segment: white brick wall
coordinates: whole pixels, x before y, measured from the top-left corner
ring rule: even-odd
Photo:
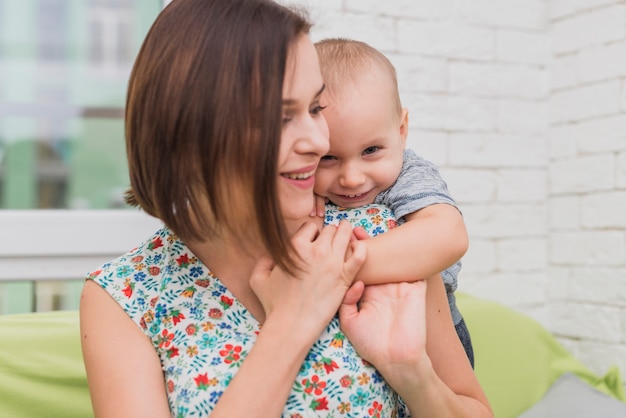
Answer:
[[[611,154],[596,154],[575,156],[571,158],[567,158],[555,160],[550,164],[550,189],[553,194],[593,192],[599,190],[608,190],[612,188],[614,184],[614,156]]]
[[[583,4],[580,9],[571,14],[552,20],[553,41],[554,53],[559,54],[578,51],[586,48],[601,45],[613,41],[623,40],[626,35],[626,28],[624,24],[624,16],[626,5],[620,1],[614,1],[604,7],[593,9],[586,9]]]
[[[402,98],[410,117],[409,146],[439,165],[453,195],[462,208],[470,235],[470,246],[460,278],[460,290],[502,302],[538,319],[589,367],[600,375],[616,364],[626,378],[626,0],[426,0],[417,2],[412,0],[283,0],[308,7],[316,24],[311,37],[344,36],[366,41],[386,53],[397,68]]]
[[[617,365],[623,372],[626,368],[626,219],[623,205],[626,201],[626,157],[626,107],[624,103],[624,81],[626,77],[626,5],[625,1],[595,0],[550,0],[550,32],[554,48],[552,62],[549,66],[552,82],[550,98],[549,161],[550,204],[549,215],[549,249],[550,277],[556,280],[549,287],[550,327],[567,347],[596,372],[603,373],[612,365]]]

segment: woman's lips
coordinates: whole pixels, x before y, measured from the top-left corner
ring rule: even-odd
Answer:
[[[313,187],[315,183],[315,175],[316,167],[314,168],[309,168],[294,172],[286,173],[282,173],[279,175],[288,182],[293,185],[300,188],[307,189]]]

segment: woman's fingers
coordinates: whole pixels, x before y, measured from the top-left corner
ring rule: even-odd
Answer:
[[[353,230],[353,233],[357,240],[365,240],[370,238],[370,237],[364,228],[360,226],[356,226]]]
[[[314,201],[315,199],[314,207],[310,214],[311,218],[316,216],[322,218],[324,217],[325,213],[325,208],[326,198],[318,195],[316,193]]]
[[[348,321],[358,315],[358,303],[362,296],[365,288],[364,283],[360,281],[358,281],[351,286],[346,293],[342,302],[339,308],[339,315],[342,320],[348,320]]]
[[[259,288],[263,281],[269,277],[275,265],[272,259],[268,257],[261,257],[257,262],[251,274],[250,279],[250,284],[255,293]]]
[[[332,246],[337,249],[346,248],[354,235],[360,240],[368,238],[367,233],[361,228],[355,228],[354,233],[351,224],[347,221],[343,220],[336,226],[330,225],[325,227],[320,231],[315,223],[311,222],[304,222],[291,239],[295,246],[298,243],[306,243],[330,241]]]
[[[344,250],[346,249],[352,237],[352,228],[349,222],[344,220],[339,223],[334,232],[332,238],[332,243],[333,249]],[[328,225],[324,230],[329,229]]]
[[[313,242],[317,240],[320,234],[319,227],[313,222],[304,222],[292,237],[292,243],[295,245]]]
[[[344,270],[349,278],[354,278],[362,266],[366,259],[367,253],[367,246],[362,242],[356,241],[352,241],[345,254],[345,259]]]
[[[345,221],[336,226],[328,226],[319,231],[317,225],[311,222],[304,223],[292,238],[292,243],[301,261],[301,270],[295,275],[299,280],[293,281],[291,276],[275,266],[271,260],[265,258],[258,261],[250,278],[250,284],[261,300],[267,310],[276,307],[275,301],[288,299],[300,304],[309,304],[318,305],[321,310],[336,311],[340,303],[366,258],[366,247],[364,243],[352,239],[352,226]]]

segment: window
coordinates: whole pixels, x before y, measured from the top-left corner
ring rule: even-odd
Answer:
[[[72,309],[78,306],[80,279],[89,268],[126,250],[110,242],[130,242],[128,234],[152,229],[154,222],[130,210],[107,210],[125,208],[121,197],[128,184],[123,135],[123,108],[128,78],[134,57],[147,31],[163,5],[161,0],[30,0],[10,1],[0,0],[0,228],[3,238],[0,242],[0,313],[28,311],[32,309]],[[112,217],[119,229],[111,230]],[[69,284],[66,278],[76,279]]]
[[[41,61],[54,62],[61,62],[65,59],[67,39],[66,29],[68,25],[68,18],[67,14],[68,10],[68,4],[67,0],[39,0],[38,3],[36,20],[38,33],[37,42],[38,56]]]
[[[0,209],[71,208],[107,209],[124,207],[121,196],[128,184],[122,121],[127,82],[134,57],[147,30],[162,8],[162,0],[87,0],[83,2],[64,0],[26,0],[11,2],[0,0],[0,118]]]
[[[88,23],[89,27],[89,62],[93,71],[97,72],[112,73],[129,69],[133,61],[135,49],[133,45],[133,11],[132,2],[116,0],[91,0],[89,4]]]

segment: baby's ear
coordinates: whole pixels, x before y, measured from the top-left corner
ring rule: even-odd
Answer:
[[[402,139],[406,146],[406,142],[408,135],[409,120],[408,117],[408,109],[406,108],[402,108],[401,114],[400,127],[400,134]]]

